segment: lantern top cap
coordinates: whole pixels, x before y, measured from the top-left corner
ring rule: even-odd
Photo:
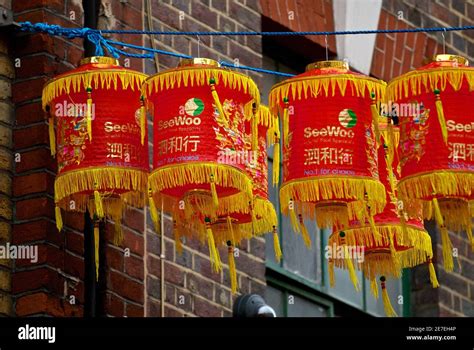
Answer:
[[[220,66],[219,62],[211,59],[205,58],[191,58],[187,59],[184,59],[179,62],[178,67],[186,67],[200,65],[216,67],[220,67]]]
[[[458,65],[463,66],[469,66],[469,61],[464,57],[456,55],[446,54],[438,54],[440,55],[435,55],[432,60],[434,62],[457,62]]]
[[[118,60],[114,58],[110,57],[100,56],[90,56],[92,57],[88,57],[81,59],[80,64],[80,65],[91,64],[106,64],[111,65],[120,66],[120,64]]]
[[[319,61],[311,63],[306,66],[306,71],[309,71],[315,69],[336,68],[336,69],[349,70],[349,65],[347,61],[331,60],[327,60],[329,61]]]

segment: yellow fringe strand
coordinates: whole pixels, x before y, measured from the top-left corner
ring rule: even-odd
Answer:
[[[436,89],[435,91],[434,89],[435,97],[435,102],[438,118],[439,123],[441,128],[443,139],[446,146],[448,143],[448,134],[445,117],[444,114],[442,102],[440,96],[440,91]]]
[[[97,222],[94,223],[94,228],[93,232],[94,236],[94,245],[95,257],[96,277],[96,281],[98,281],[99,275],[99,244],[100,236],[99,223]]]
[[[344,261],[346,266],[348,270],[350,279],[353,284],[356,291],[359,291],[360,287],[359,288],[359,283],[355,270],[351,256],[348,248],[346,244],[346,241],[345,232],[341,231],[339,234],[341,241],[341,245],[343,246],[344,250]]]
[[[215,104],[220,116],[221,121],[226,125],[228,126],[228,123],[229,119],[223,108],[221,103],[217,92],[215,86],[215,81],[212,77],[209,81],[209,84],[211,89],[211,93]]]
[[[384,276],[381,276],[380,279],[381,281],[382,297],[384,308],[385,313],[387,317],[397,317],[397,314],[393,308],[386,288],[386,280]]]
[[[273,226],[273,236],[274,250],[275,260],[278,262],[280,262],[282,255],[281,247],[280,244],[277,230],[276,226]]]
[[[140,122],[141,140],[141,144],[144,145],[146,132],[147,124],[147,119],[145,107],[144,97],[142,96],[141,95],[140,101],[141,105],[140,106]]]
[[[301,214],[298,215],[299,220],[299,224],[301,231],[302,236],[306,247],[310,249],[312,244],[311,239],[309,235],[308,231],[305,225],[303,218]]]
[[[151,194],[151,189],[149,189],[149,205],[150,215],[156,232],[159,233],[161,229],[160,220],[160,216],[156,207],[154,199],[152,195]]]
[[[56,142],[54,124],[54,118],[52,117],[51,116],[48,120],[48,127],[49,135],[50,147],[51,155],[54,157],[56,153]]]
[[[370,285],[372,294],[376,300],[377,298],[378,300],[379,294],[377,280],[374,278],[370,280]]]
[[[58,230],[58,231],[62,231],[63,225],[62,217],[61,212],[61,208],[57,206],[55,208],[55,216],[56,226]]]
[[[273,150],[273,163],[272,176],[273,186],[278,186],[280,179],[279,181],[280,169],[280,132],[277,128],[275,131]]]
[[[371,105],[370,110],[371,108],[372,122],[375,136],[376,142],[377,147],[380,146],[381,139],[380,138],[379,119],[380,119],[379,111],[378,113],[375,97],[375,93],[371,93]]]
[[[285,147],[288,147],[289,142],[288,138],[289,132],[289,104],[288,99],[286,96],[283,100],[284,104],[283,121],[283,138]]]
[[[206,218],[205,221],[206,232],[208,243],[210,258],[211,265],[214,272],[220,272],[222,269],[219,253],[216,246],[214,239],[213,233],[211,227],[209,218]]]
[[[87,131],[89,138],[89,142],[93,141],[92,140],[92,117],[93,119],[92,112],[92,99],[91,94],[93,89],[89,86],[86,91],[87,91],[87,102],[86,115],[87,127]]]
[[[210,176],[210,188],[212,197],[212,201],[215,208],[217,208],[219,205],[219,201],[217,193],[215,181],[214,176],[212,173]]]
[[[439,205],[437,198],[433,198],[432,202],[435,219],[440,229],[442,243],[443,259],[445,270],[449,272],[453,271],[454,265],[452,253],[452,244],[449,238],[449,233],[447,228],[444,223],[444,221]]]
[[[101,196],[98,190],[94,190],[94,196],[95,212],[99,219],[102,219],[104,216],[104,212],[103,205],[102,201]]]
[[[297,217],[295,203],[293,203],[293,208],[289,210],[290,212],[290,218],[292,229],[293,227],[294,232],[299,233],[300,231],[299,221]]]
[[[233,295],[237,292],[237,287],[238,285],[237,280],[237,276],[235,260],[234,255],[234,248],[231,242],[229,240],[228,243],[228,255],[229,271],[230,275],[231,289]]]
[[[439,287],[439,283],[437,278],[435,268],[430,258],[428,265],[429,269],[429,271],[430,281],[432,285],[433,288],[437,288]]]

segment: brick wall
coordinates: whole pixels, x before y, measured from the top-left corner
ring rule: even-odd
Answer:
[[[11,99],[12,94],[11,87],[11,83],[14,76],[13,60],[9,57],[10,49],[10,42],[8,33],[3,33],[0,37],[0,244],[3,245],[11,241],[11,227],[12,213],[11,200],[12,168],[13,160],[12,145],[13,107]],[[0,260],[0,316],[7,316],[12,315],[11,280],[11,260]],[[10,1],[5,1],[1,3],[5,8],[10,9],[11,7]]]
[[[429,222],[426,226],[432,236],[437,274],[441,287],[435,290],[430,287],[426,265],[412,269],[412,293],[411,298],[412,312],[413,316],[474,316],[474,255],[464,233],[458,234],[450,233],[450,238],[454,246],[458,251],[461,269],[455,267],[454,273],[445,273],[442,263],[441,239],[438,231],[433,223]],[[473,1],[455,0],[439,0],[435,1],[409,0],[398,1],[392,0],[384,0],[379,23],[379,29],[399,29],[421,27],[454,26],[474,25],[474,5]],[[440,33],[429,34],[421,33],[406,33],[402,34],[389,34],[377,35],[371,73],[375,76],[387,81],[399,75],[421,66],[433,55],[443,53],[443,39]],[[468,58],[472,64],[474,57],[474,35],[472,31],[461,31],[457,32],[446,32],[445,37],[446,53],[458,54]]]

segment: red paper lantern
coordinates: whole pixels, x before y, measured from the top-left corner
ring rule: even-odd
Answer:
[[[421,202],[426,219],[435,219],[440,227],[443,246],[443,254],[445,267],[448,271],[453,269],[452,247],[448,234],[448,229],[456,231],[466,231],[473,247],[472,228],[474,189],[474,113],[471,106],[474,96],[474,69],[468,67],[468,63],[463,57],[448,55],[438,55],[432,63],[394,79],[387,88],[387,99],[394,104],[393,110],[398,111],[401,131],[400,150],[400,164],[402,177],[398,186],[398,190],[406,208],[410,213],[417,210]]]
[[[338,61],[324,61],[309,65],[305,73],[289,79],[273,87],[270,93],[270,106],[273,113],[283,115],[283,182],[280,192],[280,200],[282,211],[291,215],[294,228],[301,231],[307,237],[303,223],[303,217],[316,218],[319,227],[332,227],[334,223],[339,227],[347,227],[349,219],[357,218],[361,219],[367,213],[371,216],[382,211],[385,204],[384,188],[378,178],[376,143],[372,124],[373,120],[377,121],[378,115],[375,103],[383,97],[385,86],[384,82],[350,71],[346,63]]]
[[[140,101],[140,89],[147,75],[120,67],[117,60],[106,57],[91,57],[83,60],[78,68],[58,76],[45,85],[42,98],[43,108],[49,115],[49,130],[51,151],[58,159],[58,174],[55,180],[56,225],[60,231],[63,225],[60,210],[85,212],[86,208],[94,219],[111,218],[116,222],[114,242],[118,243],[123,239],[121,224],[122,211],[129,206],[140,207],[145,206],[148,174],[148,156],[146,122],[143,105]],[[95,252],[97,275],[99,266],[98,244],[99,238],[98,220],[94,220]]]
[[[199,213],[192,213],[202,229],[192,233],[203,239],[207,237],[212,261],[215,269],[220,271],[220,261],[211,229],[212,222],[220,215],[247,210],[252,200],[252,178],[247,174],[245,163],[225,164],[220,161],[223,152],[231,151],[243,154],[249,151],[246,139],[251,131],[246,129],[246,119],[251,118],[253,105],[259,106],[259,92],[255,84],[248,76],[221,68],[217,62],[207,59],[198,58],[182,61],[178,68],[164,71],[151,77],[144,83],[143,91],[148,103],[154,110],[154,143],[153,170],[149,178],[150,195],[157,206],[162,203],[163,210],[173,213],[175,219],[184,217],[184,212],[199,208]],[[232,201],[224,198],[232,196]]]
[[[395,315],[385,290],[385,277],[400,278],[403,268],[410,268],[425,263],[429,264],[430,278],[434,287],[439,287],[432,261],[433,254],[430,237],[424,228],[420,211],[417,217],[409,218],[399,205],[396,190],[397,177],[393,170],[393,166],[397,167],[397,158],[394,153],[398,142],[398,130],[390,125],[381,125],[382,134],[381,143],[383,147],[378,148],[379,162],[379,176],[386,189],[386,206],[383,212],[374,216],[374,227],[367,221],[351,221],[350,227],[340,232],[336,231],[329,237],[329,247],[335,248],[340,247],[345,250],[343,258],[329,259],[330,284],[334,285],[334,274],[332,270],[334,266],[347,269],[354,285],[358,291],[358,282],[352,258],[348,253],[349,247],[362,248],[364,253],[363,261],[358,263],[358,268],[364,272],[364,277],[371,281],[371,287],[374,295],[378,297],[377,276],[384,276],[382,283],[382,289],[384,301],[384,305],[387,315]]]
[[[61,229],[62,223],[59,207],[65,210],[80,211],[90,210],[91,215],[99,218],[110,217],[119,222],[123,207],[127,205],[143,208],[146,198],[148,167],[148,149],[144,142],[146,133],[140,100],[140,88],[147,75],[120,67],[116,59],[105,57],[91,57],[83,60],[78,68],[58,76],[46,84],[43,90],[43,108],[49,112],[51,151],[58,159],[58,173],[55,183],[55,198],[58,228]]]

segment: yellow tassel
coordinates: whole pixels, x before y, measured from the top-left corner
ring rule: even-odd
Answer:
[[[96,277],[96,281],[98,280],[99,276],[99,239],[100,237],[99,224],[100,223],[96,222],[94,224],[94,239],[95,257]]]
[[[54,124],[54,118],[52,117],[51,116],[48,120],[49,124],[48,128],[49,132],[49,136],[50,146],[51,155],[54,157],[56,153],[56,142]]]
[[[444,267],[447,272],[453,271],[454,265],[452,253],[452,244],[449,237],[449,233],[447,228],[444,223],[444,219],[441,212],[437,198],[433,198],[432,203],[433,210],[435,218],[440,230],[442,245],[443,259]]]
[[[258,151],[258,123],[257,112],[257,108],[255,103],[253,103],[253,115],[251,127],[252,127],[251,133],[252,131],[252,150],[254,151]]]
[[[384,276],[381,276],[380,279],[381,282],[382,296],[384,308],[385,313],[387,317],[397,317],[397,314],[393,308],[387,291],[385,282],[386,280]]]
[[[229,119],[227,115],[226,115],[221,103],[217,92],[215,88],[215,81],[212,77],[209,82],[209,84],[211,88],[211,93],[215,104],[218,111],[220,115],[221,120],[224,124],[228,126],[228,121]]]
[[[280,262],[282,255],[282,253],[278,235],[277,231],[276,226],[273,226],[273,236],[274,250],[275,258],[277,262]]]
[[[374,236],[375,237],[379,236],[379,233],[376,227],[373,215],[372,214],[370,211],[370,207],[367,209],[369,209],[368,218],[369,224],[371,228],[372,232]]]
[[[216,188],[214,176],[212,173],[210,176],[210,186],[212,198],[213,204],[215,208],[217,208],[219,204],[219,202]]]
[[[179,231],[178,226],[177,220],[173,220],[173,234],[175,241],[176,250],[179,255],[182,255],[183,247],[182,248],[182,243]]]
[[[145,137],[146,134],[147,120],[145,107],[144,96],[141,96],[140,100],[141,104],[140,109],[140,120],[141,140],[141,144],[144,145]]]
[[[372,294],[376,300],[379,296],[378,286],[376,278],[375,278],[370,281],[370,285]]]
[[[301,229],[301,233],[305,244],[308,248],[311,248],[311,239],[307,230],[306,226],[305,226],[303,218],[301,214],[299,214],[299,224]]]
[[[228,231],[230,234],[231,239],[232,238],[231,242],[236,242],[234,234],[233,226],[232,222],[232,218],[229,216],[227,216],[227,225]]]
[[[98,190],[94,190],[94,199],[95,209],[95,213],[99,219],[103,218],[104,216],[104,212],[102,200],[100,194]]]
[[[216,247],[210,223],[210,218],[205,218],[206,236],[207,234],[208,243],[210,258],[211,265],[214,272],[220,272],[222,268],[219,253]]]
[[[273,186],[277,186],[279,184],[280,166],[280,134],[279,130],[276,130],[275,135],[274,143],[273,156],[273,169],[272,173],[273,177]]]
[[[289,102],[288,98],[285,97],[283,101],[284,103],[283,122],[283,138],[285,146],[288,147],[288,142],[289,142],[288,138],[289,130]]]
[[[228,255],[229,271],[230,275],[231,287],[232,294],[235,294],[237,291],[237,276],[235,260],[234,255],[234,249],[232,244],[231,241],[227,241],[228,247]]]
[[[151,193],[151,189],[149,189],[149,205],[150,215],[156,232],[159,233],[160,233],[161,228],[160,223],[160,217],[157,209],[155,203],[154,199]]]
[[[435,268],[430,258],[429,263],[429,270],[430,280],[433,288],[437,288],[439,287],[439,283],[436,275]]]
[[[59,232],[60,231],[61,231],[63,227],[63,223],[61,214],[61,210],[59,206],[56,206],[55,209],[55,214],[56,226]]]
[[[442,102],[440,96],[440,90],[436,89],[434,90],[435,96],[435,102],[438,118],[439,123],[440,125],[443,138],[445,144],[447,145],[448,143],[448,134],[444,112]]]
[[[348,270],[350,279],[353,284],[356,291],[359,291],[360,289],[358,278],[354,267],[352,259],[349,253],[349,250],[346,244],[345,234],[342,230],[339,234],[341,239],[341,243],[344,249],[344,257],[346,266]]]
[[[372,92],[371,95],[372,102],[371,103],[371,108],[372,122],[373,124],[376,141],[377,147],[379,146],[381,141],[380,139],[379,118],[380,118],[375,99],[375,93]]]
[[[297,218],[296,213],[295,203],[291,200],[290,201],[292,202],[293,206],[294,207],[289,209],[290,217],[291,224],[293,229],[296,233],[300,232],[299,222]]]
[[[335,282],[334,265],[334,261],[331,259],[330,258],[328,266],[329,282],[330,287],[333,288],[335,287]]]
[[[89,142],[92,141],[92,99],[91,95],[92,91],[92,89],[90,86],[86,88],[87,94],[87,100],[86,113],[87,131],[89,138]]]

